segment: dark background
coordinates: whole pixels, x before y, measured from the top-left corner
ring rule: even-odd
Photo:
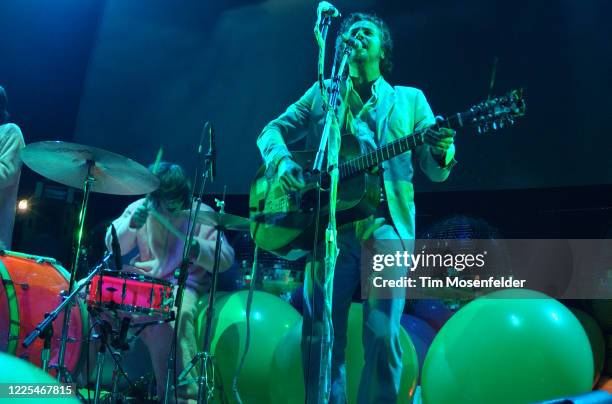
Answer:
[[[0,4],[0,81],[8,90],[13,118],[22,127],[27,141],[62,139],[100,146],[148,164],[162,144],[168,158],[194,169],[193,156],[205,120],[213,121],[218,136],[220,176],[212,190],[220,192],[226,184],[229,193],[246,194],[251,175],[261,162],[254,142],[263,125],[299,97],[315,79],[316,47],[312,33],[317,2],[304,0],[234,1],[95,0],[83,1],[6,0]],[[486,97],[494,59],[499,58],[494,94],[501,94],[512,88],[524,87],[529,111],[518,126],[484,137],[476,137],[473,130],[460,131],[457,140],[459,167],[445,184],[431,184],[417,177],[417,191],[473,190],[606,184],[612,183],[612,166],[608,160],[612,147],[612,106],[609,95],[612,66],[612,28],[607,20],[612,8],[606,1],[487,1],[483,0],[412,2],[408,1],[337,1],[336,5],[345,15],[356,10],[374,11],[389,23],[395,43],[395,69],[388,79],[391,83],[422,88],[436,114],[460,112]],[[333,23],[328,48],[339,24]]]
[[[218,193],[227,185],[229,211],[246,215],[246,191],[260,160],[254,141],[263,125],[299,97],[315,79],[316,47],[312,33],[317,2],[302,0],[237,1],[87,0],[7,0],[0,2],[0,83],[7,89],[12,119],[22,127],[26,142],[57,139],[103,147],[146,164],[152,161],[158,148],[163,145],[166,159],[177,161],[194,170],[194,151],[205,120],[213,121],[218,138],[219,178],[208,191]],[[471,130],[461,131],[456,138],[459,164],[445,184],[432,184],[417,175],[418,233],[422,233],[429,224],[450,215],[465,214],[486,218],[507,237],[602,237],[609,231],[612,172],[609,156],[612,151],[610,87],[612,66],[612,29],[607,21],[612,8],[606,1],[426,1],[339,1],[334,3],[345,15],[356,10],[375,12],[389,23],[395,43],[395,68],[388,82],[422,88],[436,114],[459,112],[486,97],[494,59],[498,58],[495,95],[520,86],[525,89],[529,111],[516,127],[478,138]],[[132,198],[94,195],[87,221],[92,232],[120,213]],[[24,168],[20,194],[27,198],[41,178]],[[338,22],[334,21],[328,43],[330,49]]]

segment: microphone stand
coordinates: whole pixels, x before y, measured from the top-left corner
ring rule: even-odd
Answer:
[[[192,200],[196,199],[196,206],[193,210],[193,202],[190,207],[191,211],[188,218],[188,236],[184,242],[183,257],[178,273],[177,290],[175,302],[175,306],[177,310],[176,318],[174,327],[173,340],[171,344],[171,349],[168,361],[164,399],[164,404],[168,404],[170,395],[171,379],[175,379],[173,384],[175,393],[177,388],[176,371],[176,361],[179,319],[182,307],[184,291],[188,275],[188,270],[192,263],[190,253],[193,243],[195,233],[196,219],[201,208],[205,185],[213,169],[215,157],[212,142],[209,149],[203,157],[204,167],[202,178],[198,192],[194,194]],[[212,130],[210,123],[207,122],[204,129]],[[198,150],[198,154],[201,154],[201,144]],[[196,181],[198,176],[198,172],[196,167]]]
[[[42,367],[43,371],[47,372],[49,366],[51,346],[51,341],[53,336],[54,330],[53,332],[53,327],[46,327],[39,337],[44,339],[43,348],[41,352],[41,359]],[[49,316],[46,313],[45,316]]]
[[[337,245],[336,212],[338,176],[338,156],[341,142],[338,130],[332,132],[332,126],[337,120],[338,99],[340,92],[340,85],[342,76],[352,49],[355,44],[354,42],[346,42],[340,65],[333,76],[326,110],[325,121],[320,143],[313,166],[313,172],[317,174],[317,189],[321,190],[321,178],[324,155],[327,145],[327,168],[326,173],[330,176],[329,197],[329,221],[325,235],[326,251],[324,275],[324,284],[322,290],[324,304],[323,317],[323,332],[320,355],[319,368],[319,386],[317,403],[328,403],[331,386],[331,361],[333,342],[332,304],[334,269],[339,252]]]
[[[75,284],[76,286],[73,290],[52,312],[48,313],[42,321],[27,335],[22,344],[25,349],[32,344],[37,337],[50,335],[48,334],[53,332],[47,330],[52,327],[53,322],[63,310],[66,310],[65,316],[70,312],[70,308],[79,293],[85,286],[90,284],[93,277],[99,273],[103,268],[108,266],[108,262],[112,254],[108,252],[106,252],[102,260],[92,271],[86,278]],[[61,367],[57,367],[58,374],[61,374]]]

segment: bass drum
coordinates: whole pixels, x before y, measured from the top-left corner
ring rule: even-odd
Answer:
[[[43,340],[38,338],[26,349],[21,344],[25,338],[44,317],[46,313],[53,311],[61,302],[60,293],[69,288],[69,274],[55,259],[7,251],[0,251],[0,277],[2,281],[0,288],[0,350],[21,358],[41,367],[41,353],[43,346]],[[77,305],[72,307],[64,365],[74,376],[85,352],[82,345],[87,334],[88,314],[82,300],[77,299]],[[58,362],[63,316],[62,312],[53,323],[53,333],[49,365],[54,366]],[[55,374],[55,370],[51,369],[48,373]]]

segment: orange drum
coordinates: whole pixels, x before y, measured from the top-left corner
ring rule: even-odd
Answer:
[[[4,351],[24,359],[40,367],[43,340],[38,338],[27,348],[22,348],[22,343],[25,338],[44,317],[45,313],[53,311],[61,302],[60,292],[69,288],[69,273],[54,259],[0,250],[0,278],[3,282],[0,286],[0,350]],[[77,305],[72,307],[64,365],[72,374],[76,371],[81,358],[81,354],[85,353],[81,346],[87,331],[87,312],[83,303],[77,299]],[[58,360],[63,316],[62,312],[53,323],[53,334],[49,366],[56,365]]]

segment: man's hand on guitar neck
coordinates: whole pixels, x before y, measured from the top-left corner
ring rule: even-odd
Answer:
[[[442,127],[438,131],[431,129],[426,132],[424,140],[426,144],[430,146],[432,153],[436,156],[444,156],[448,150],[454,142],[455,131],[451,129]]]
[[[278,164],[277,173],[277,177],[282,189],[285,191],[296,191],[302,189],[305,185],[302,168],[288,156],[284,156]]]

